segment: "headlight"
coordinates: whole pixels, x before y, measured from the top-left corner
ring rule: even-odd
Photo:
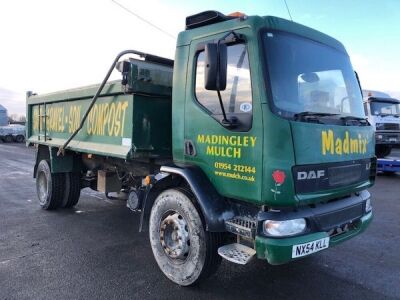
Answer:
[[[384,137],[381,135],[377,135],[378,140],[379,139],[382,139]]]
[[[280,237],[285,236],[289,236],[301,233],[302,232],[306,229],[306,221],[303,217],[298,219],[279,221],[273,220],[268,220],[264,221],[264,224],[263,229],[265,234],[272,236]]]
[[[367,213],[373,210],[372,209],[371,201],[372,200],[368,199],[367,198],[365,208],[365,212]]]

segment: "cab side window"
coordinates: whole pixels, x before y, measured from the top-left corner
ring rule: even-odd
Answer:
[[[252,105],[251,83],[248,56],[247,50],[245,44],[236,44],[227,46],[227,61],[228,65],[227,72],[227,83],[225,91],[221,91],[221,95],[225,110],[228,116],[235,116],[248,122],[250,118],[250,126],[251,128]],[[205,55],[204,50],[198,54],[197,61],[196,73],[195,94],[198,101],[211,115],[222,115],[222,111],[219,102],[218,96],[216,91],[212,91],[204,89],[204,71]]]

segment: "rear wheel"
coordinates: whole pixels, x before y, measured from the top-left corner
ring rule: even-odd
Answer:
[[[213,274],[217,270],[222,258],[218,255],[217,250],[222,243],[222,235],[219,233],[213,233],[205,231],[205,227],[198,211],[191,200],[191,195],[176,189],[171,189],[163,192],[157,197],[151,211],[149,224],[150,242],[154,256],[162,272],[172,281],[182,286],[188,286],[197,283]]]
[[[49,210],[55,209],[59,207],[62,203],[65,187],[65,177],[63,173],[51,173],[49,162],[46,160],[41,160],[37,168],[36,177],[36,184],[37,194],[39,199],[39,203],[42,209]]]
[[[81,174],[77,172],[67,172],[69,173],[65,173],[65,188],[63,200],[61,206],[64,208],[69,208],[75,206],[78,202],[80,197],[81,185]]]
[[[25,138],[23,135],[17,135],[15,139],[16,142],[20,143],[24,142]]]

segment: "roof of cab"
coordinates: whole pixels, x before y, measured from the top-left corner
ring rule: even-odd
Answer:
[[[179,34],[177,42],[177,47],[189,45],[192,40],[199,39],[215,34],[223,33],[229,30],[236,30],[242,28],[252,28],[253,32],[258,32],[262,28],[273,30],[282,31],[294,34],[325,44],[345,53],[347,53],[342,43],[335,39],[321,32],[295,22],[281,18],[272,16],[266,16],[262,17],[258,16],[249,16],[244,18],[234,18],[212,24],[201,26],[183,31]]]
[[[400,100],[394,98],[378,97],[369,97],[367,101],[370,102],[380,102],[385,103],[400,104]]]

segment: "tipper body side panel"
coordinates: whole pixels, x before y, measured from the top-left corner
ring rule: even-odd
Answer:
[[[123,86],[118,82],[112,82],[106,85],[91,110],[82,128],[70,143],[67,148],[74,151],[126,159],[156,157],[167,158],[171,157],[171,117],[172,69],[152,63],[138,61],[138,65],[133,64],[132,79],[131,89],[128,94],[123,92]],[[32,96],[27,99],[28,125],[27,132],[27,142],[58,147],[62,146],[78,127],[93,97],[97,90],[98,86],[90,86],[41,96]]]

